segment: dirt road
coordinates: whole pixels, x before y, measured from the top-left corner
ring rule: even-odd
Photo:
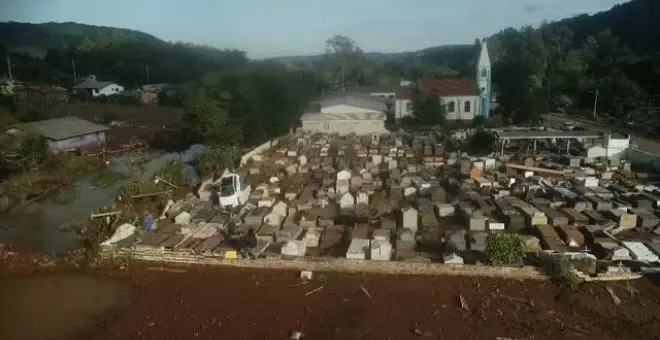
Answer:
[[[633,282],[631,286],[615,283],[610,284],[623,303],[616,307],[602,285],[588,285],[575,292],[563,292],[548,282],[446,277],[406,277],[328,273],[316,273],[311,282],[301,282],[297,272],[222,268],[188,267],[169,272],[131,266],[126,270],[120,270],[86,273],[98,279],[120,282],[126,287],[132,287],[130,304],[112,304],[99,318],[98,310],[76,309],[78,313],[70,318],[86,321],[86,327],[71,329],[66,339],[99,339],[288,339],[291,331],[301,331],[304,339],[481,339],[511,338],[516,339],[655,339],[660,331],[660,289],[648,280]],[[61,309],[43,307],[61,300],[42,296],[41,312],[12,322],[17,327],[50,318],[47,311],[62,313]],[[13,301],[35,301],[13,285]],[[14,274],[0,271],[5,283],[16,279]],[[78,285],[89,286],[89,281],[70,284],[66,289],[75,291]],[[112,291],[117,300],[125,301],[125,296]],[[66,334],[60,327],[49,336]],[[462,295],[467,305],[462,308],[458,297]],[[48,291],[51,295],[59,294],[57,288]],[[92,298],[102,304],[107,299]]]

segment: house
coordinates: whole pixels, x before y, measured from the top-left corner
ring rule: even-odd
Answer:
[[[358,93],[341,92],[324,98],[310,104],[309,112],[303,114],[301,118],[302,130],[307,132],[336,133],[343,135],[354,133],[360,135],[364,135],[376,133],[388,133],[385,127],[386,113],[388,110],[388,100],[366,94]]]
[[[49,105],[65,103],[69,101],[69,95],[66,89],[56,86],[23,86],[15,90],[17,100],[21,102],[28,102],[43,106],[49,106]]]
[[[482,43],[475,78],[424,78],[417,85],[404,80],[396,91],[394,109],[396,120],[413,114],[413,92],[416,85],[422,95],[439,97],[446,110],[446,120],[470,120],[477,116],[489,117],[492,93],[491,74],[491,64],[485,39]]]
[[[117,84],[113,82],[102,81],[98,81],[94,75],[89,75],[84,81],[77,85],[73,87],[74,91],[80,94],[90,94],[94,97],[105,96],[109,96],[121,93],[124,91],[124,87]]]
[[[16,126],[16,130],[35,133],[46,137],[50,150],[55,152],[82,149],[98,148],[104,146],[106,141],[106,137],[105,132],[109,130],[109,127],[84,120],[73,116],[65,117],[27,123],[23,123]]]

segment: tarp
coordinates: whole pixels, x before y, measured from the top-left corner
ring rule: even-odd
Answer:
[[[129,237],[135,233],[136,227],[130,224],[126,223],[121,225],[116,229],[114,234],[107,240],[100,245],[104,246],[108,246],[123,240]]]

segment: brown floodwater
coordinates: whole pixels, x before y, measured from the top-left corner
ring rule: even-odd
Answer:
[[[92,323],[104,314],[113,309],[128,304],[130,300],[130,289],[126,284],[119,281],[83,275],[67,275],[65,276],[52,276],[0,279],[0,339],[4,340],[25,339],[35,340],[50,339],[67,339],[76,338]]]

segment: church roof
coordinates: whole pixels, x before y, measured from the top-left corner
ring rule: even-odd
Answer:
[[[433,94],[441,96],[475,96],[479,94],[477,85],[474,79],[466,78],[423,78],[420,83],[420,91],[425,94]],[[399,87],[396,92],[396,99],[412,99],[413,88],[409,87]]]

